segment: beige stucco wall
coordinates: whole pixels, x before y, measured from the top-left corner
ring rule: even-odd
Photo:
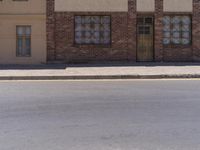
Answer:
[[[164,11],[167,12],[192,12],[193,10],[193,0],[164,0]]]
[[[20,15],[22,16],[8,15],[0,15],[0,64],[34,64],[45,63],[46,61],[46,31],[45,16],[41,15],[41,16],[37,15],[27,16]],[[31,57],[16,57],[16,25],[31,25],[32,32],[31,35]]]
[[[46,46],[46,0],[36,0],[20,1],[6,0],[2,0],[4,1],[0,1],[0,64],[34,64],[45,63],[47,54],[46,56],[47,51]],[[31,25],[32,32],[31,35],[31,57],[16,57],[16,26],[19,25]]]
[[[154,12],[155,10],[155,0],[137,0],[137,11],[140,12]]]
[[[10,14],[15,13],[15,14],[17,13],[22,14],[27,13],[25,14],[29,13],[30,14],[35,13],[39,14],[43,13],[43,15],[46,11],[46,0],[35,0],[21,1],[5,0],[1,1],[0,2],[0,14]]]
[[[101,11],[107,11],[111,12],[115,11],[122,12],[127,12],[128,10],[128,0],[55,0],[55,11],[73,11],[71,12],[78,11]]]

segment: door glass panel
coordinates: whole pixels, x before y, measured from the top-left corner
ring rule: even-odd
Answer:
[[[150,26],[143,28],[145,29],[144,33],[146,34],[150,34]]]
[[[142,34],[140,35],[145,34],[150,34],[151,33],[150,29],[151,30],[150,26],[142,26],[142,25],[138,27],[138,30],[139,34]]]
[[[153,23],[153,19],[151,18],[145,18],[145,24],[152,24]]]
[[[144,34],[144,30],[143,26],[139,26],[138,30],[139,34]]]

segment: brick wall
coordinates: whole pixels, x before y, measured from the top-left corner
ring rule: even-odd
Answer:
[[[165,47],[163,51],[163,61],[166,62],[188,62],[193,61],[192,58],[192,46],[173,46],[171,47]]]
[[[154,29],[154,57],[155,61],[163,61],[163,46],[162,42],[163,32],[163,26],[162,22],[163,14],[163,0],[155,0],[155,11],[154,18],[155,16]]]
[[[193,60],[196,61],[200,61],[200,0],[193,0],[193,27],[192,25],[193,33]]]
[[[172,12],[172,13],[163,12],[163,0],[155,0],[155,34],[154,49],[155,61],[159,62],[163,61],[164,62],[180,62],[193,61],[193,54],[192,56],[193,50],[193,46],[181,46],[183,45],[177,46],[163,46],[162,42],[163,36],[163,25],[162,20],[164,15],[172,14],[174,15],[187,14],[191,14],[187,12],[185,13]],[[194,40],[193,43],[195,42]]]
[[[115,60],[128,61],[136,61],[136,45],[137,47],[136,27],[137,23],[136,22],[137,15],[136,8],[136,0],[128,0],[129,7],[128,8],[128,12],[54,12],[54,0],[47,0],[47,47],[48,61],[76,62],[101,61],[111,61]],[[192,36],[192,45],[184,47],[185,46],[180,46],[164,47],[162,43],[163,32],[163,28],[162,19],[165,14],[163,11],[163,0],[155,0],[155,11],[154,16],[155,20],[154,35],[154,58],[156,62],[165,61],[200,61],[200,0],[194,0],[194,7],[192,17]],[[111,15],[112,41],[110,46],[104,46],[84,45],[80,46],[74,44],[74,15]]]
[[[54,36],[55,30],[55,22],[54,7],[54,0],[47,0],[47,21],[46,19],[47,25],[46,29],[47,31],[47,60],[50,61],[54,61],[55,59],[55,34]]]
[[[135,32],[136,32],[135,26],[136,22],[136,5],[135,0],[130,0],[129,5],[129,13],[123,12],[91,12],[54,12],[54,0],[47,0],[47,34],[48,56],[49,61],[53,60],[57,60],[67,62],[85,62],[89,61],[126,60],[136,60],[136,36]],[[111,15],[111,25],[112,29],[111,33],[112,41],[110,46],[81,45],[74,45],[74,15]]]
[[[56,55],[55,53],[56,60],[64,60],[67,62],[75,62],[73,61],[80,62],[94,61],[107,60],[127,60],[127,14],[125,13],[94,13],[96,12],[90,13],[85,13],[79,12],[81,13],[75,12],[77,13],[56,13],[55,16],[55,29]],[[76,15],[110,15],[112,16],[111,23],[112,29],[111,33],[112,35],[112,41],[110,46],[106,46],[86,45],[75,45],[74,42],[74,16]]]
[[[128,60],[135,61],[136,61],[136,48],[137,44],[136,42],[137,40],[136,31],[137,33],[136,28],[136,24],[137,26],[136,20],[137,16],[136,9],[136,0],[129,0],[128,3],[128,27],[127,25],[128,30],[128,34],[127,39],[128,45],[127,50],[128,48]]]

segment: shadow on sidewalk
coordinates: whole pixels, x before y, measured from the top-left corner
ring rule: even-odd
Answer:
[[[116,67],[154,67],[161,66],[165,67],[176,66],[200,66],[200,61],[199,63],[193,62],[155,62],[92,62],[90,63],[85,63],[63,64],[46,64],[30,65],[26,64],[22,65],[13,64],[5,65],[0,65],[0,70],[47,70],[51,69],[56,70],[61,70],[69,68],[78,67]]]
[[[104,62],[102,63],[94,63],[72,64],[67,64],[67,67],[149,67],[166,66],[200,66],[200,61],[199,63],[197,62]]]
[[[12,64],[8,65],[0,65],[0,70],[47,70],[51,69],[60,70],[65,69],[67,68],[66,64],[46,64],[30,65],[26,64],[22,65],[17,65]]]

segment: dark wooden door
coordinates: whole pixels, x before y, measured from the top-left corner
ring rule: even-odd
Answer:
[[[154,55],[154,46],[153,42],[154,37],[153,32],[153,17],[138,17],[137,20],[137,61],[153,61]]]

